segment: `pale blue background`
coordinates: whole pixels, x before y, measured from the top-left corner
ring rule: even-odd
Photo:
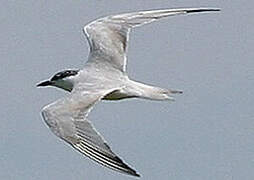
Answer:
[[[128,56],[129,57],[128,72],[132,78],[151,84],[183,90],[184,94],[177,97],[174,103],[133,100],[100,103],[91,114],[90,118],[115,152],[142,175],[141,179],[152,180],[254,180],[254,100],[253,96],[254,88],[254,20],[253,1],[249,0],[236,1],[224,0],[184,0],[180,1],[150,0],[89,0],[19,1],[1,1],[0,12],[0,79],[1,83],[0,104],[0,179],[14,180],[73,180],[126,180],[135,178],[117,173],[107,169],[82,156],[52,134],[41,119],[40,111],[43,106],[65,95],[64,91],[59,91],[53,88],[37,89],[34,84],[48,78],[58,71],[67,68],[81,68],[87,58],[88,52],[88,44],[82,33],[82,26],[98,17],[115,13],[149,9],[180,7],[221,7],[223,12],[217,13],[173,17],[136,29],[132,33]]]

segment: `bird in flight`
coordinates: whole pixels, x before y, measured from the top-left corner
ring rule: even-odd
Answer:
[[[147,24],[169,16],[206,12],[219,11],[219,9],[213,8],[188,8],[184,9],[173,9],[153,10],[127,13],[116,15],[112,15],[95,20],[84,27],[83,31],[90,45],[90,51],[88,59],[82,70],[67,70],[56,73],[51,79],[37,84],[38,87],[47,86],[52,86],[60,88],[70,92],[67,96],[52,103],[46,106],[42,110],[42,117],[48,126],[54,134],[68,143],[81,153],[95,161],[107,167],[122,173],[135,176],[140,176],[136,171],[129,166],[113,152],[105,140],[96,130],[88,119],[88,115],[96,103],[102,100],[119,100],[127,98],[140,98],[154,100],[173,100],[172,94],[183,93],[180,91],[161,88],[148,85],[129,79],[126,71],[127,59],[127,51],[129,35],[132,28]]]

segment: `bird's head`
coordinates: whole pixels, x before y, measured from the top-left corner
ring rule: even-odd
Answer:
[[[44,81],[37,84],[37,87],[54,86],[65,90],[71,92],[73,88],[74,82],[73,77],[77,75],[79,71],[80,70],[65,70],[57,73],[49,80]]]

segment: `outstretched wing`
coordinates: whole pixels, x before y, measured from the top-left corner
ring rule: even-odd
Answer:
[[[56,135],[70,144],[78,151],[99,163],[107,167],[120,172],[135,176],[139,176],[136,171],[132,169],[127,165],[114,153],[100,134],[96,130],[91,123],[87,118],[88,114],[96,102],[112,91],[103,91],[80,93],[76,93],[72,94],[68,97],[59,100],[43,108],[42,115],[45,121],[52,131]]]
[[[84,32],[89,42],[90,46],[90,56],[88,61],[96,61],[100,63],[105,63],[105,65],[109,65],[122,71],[126,71],[126,64],[127,59],[126,55],[129,36],[130,29],[134,27],[140,26],[158,20],[158,19],[170,16],[191,13],[195,13],[213,11],[219,11],[219,9],[209,8],[187,8],[185,9],[172,9],[156,10],[144,11],[108,16],[94,21],[84,27]]]

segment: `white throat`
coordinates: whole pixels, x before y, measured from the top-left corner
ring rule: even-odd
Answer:
[[[53,85],[54,86],[70,92],[72,91],[74,84],[74,82],[72,80],[68,79],[62,79],[55,81]]]

